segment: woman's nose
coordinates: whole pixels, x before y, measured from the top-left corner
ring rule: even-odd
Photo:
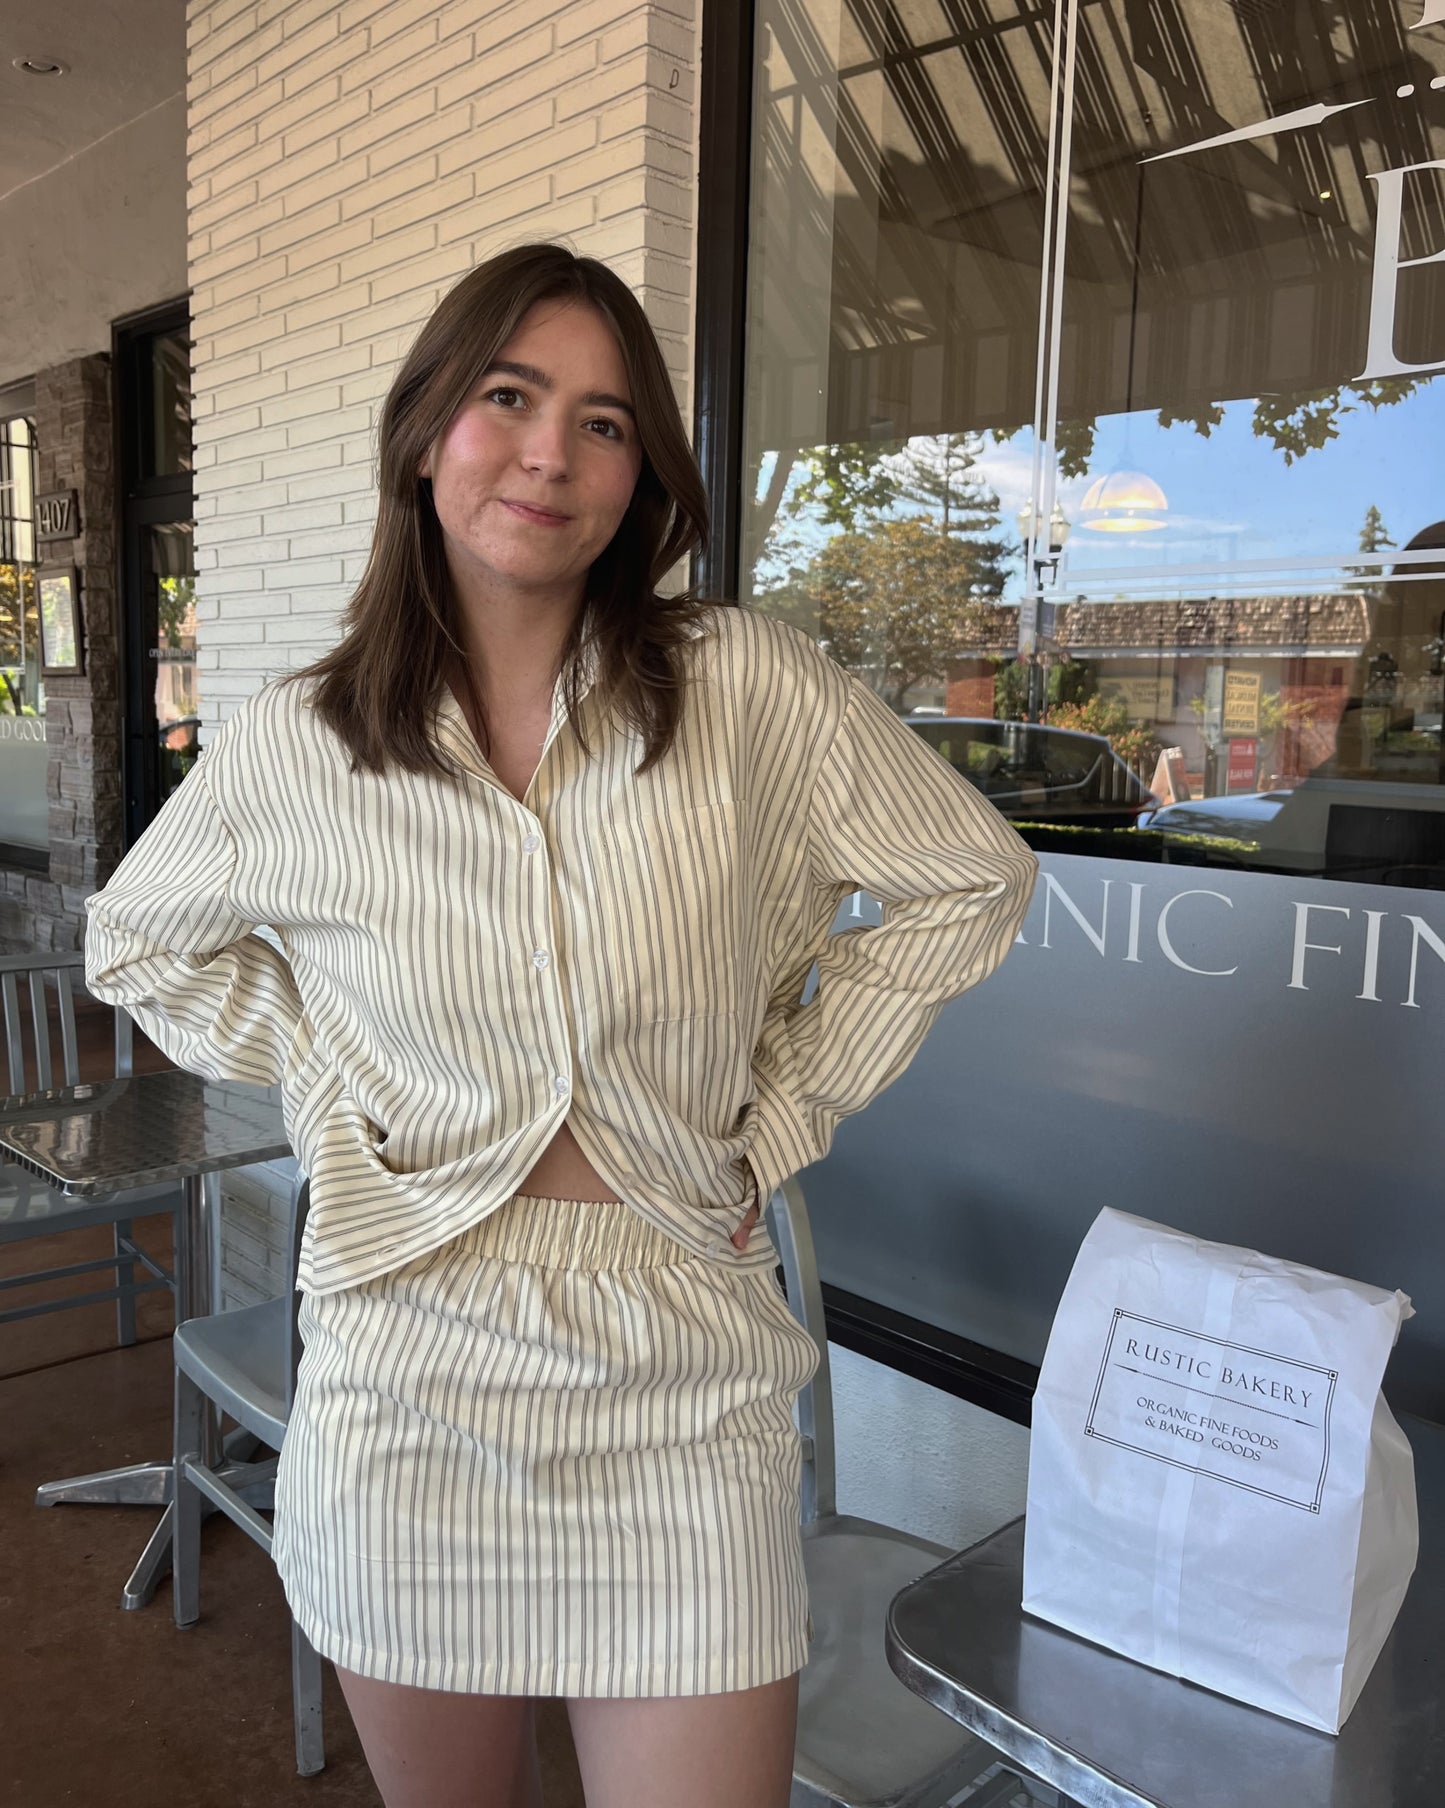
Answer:
[[[567,434],[565,424],[559,421],[549,421],[539,418],[532,423],[522,448],[522,462],[528,470],[550,478],[562,478],[568,474],[569,458]]]

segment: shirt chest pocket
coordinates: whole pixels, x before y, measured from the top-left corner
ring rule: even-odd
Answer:
[[[607,967],[606,982],[617,1007],[648,1021],[661,1021],[735,1012],[738,1007],[742,876],[736,803],[729,801],[714,805],[613,817],[602,834],[602,849],[606,872],[599,875],[604,933],[600,957]]]

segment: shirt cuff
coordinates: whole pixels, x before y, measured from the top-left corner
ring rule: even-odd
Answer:
[[[815,1148],[804,1119],[790,1098],[776,1089],[770,1088],[759,1092],[746,1158],[756,1184],[760,1209],[765,1209],[777,1187],[801,1169],[819,1158],[823,1152]]]

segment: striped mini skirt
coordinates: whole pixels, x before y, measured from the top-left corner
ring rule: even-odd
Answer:
[[[274,1554],[294,1618],[321,1655],[366,1678],[440,1690],[543,1697],[687,1696],[750,1688],[797,1672],[808,1658],[807,1600],[799,1531],[800,1443],[791,1409],[819,1359],[767,1265],[724,1266],[697,1257],[626,1205],[517,1196],[440,1249],[376,1280],[301,1302],[304,1353],[277,1481]]]

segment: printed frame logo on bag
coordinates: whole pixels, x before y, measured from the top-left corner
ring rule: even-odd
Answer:
[[[1339,1371],[1200,1333],[1115,1307],[1084,1429],[1084,1435],[1314,1514],[1320,1513],[1330,1456],[1332,1407]]]

